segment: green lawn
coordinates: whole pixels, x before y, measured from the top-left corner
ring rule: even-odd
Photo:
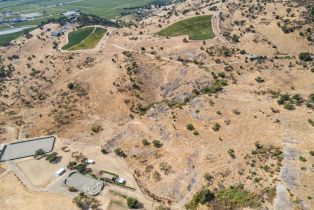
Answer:
[[[208,15],[204,16],[198,16],[179,21],[171,25],[157,33],[157,35],[164,36],[174,37],[184,35],[188,35],[191,40],[203,40],[210,39],[214,37],[214,34],[212,28],[211,20],[212,16]]]
[[[62,48],[63,50],[67,50],[83,41],[85,39],[94,31],[94,27],[85,27],[87,28],[82,28],[78,30],[70,32],[68,35],[68,43],[64,46]]]
[[[78,30],[78,31],[71,32],[69,35],[69,40],[71,40],[68,44],[63,47],[62,49],[73,51],[74,50],[78,50],[91,49],[96,47],[99,42],[103,37],[105,34],[107,30],[99,27],[93,28],[95,27],[86,27],[88,28],[83,28]]]

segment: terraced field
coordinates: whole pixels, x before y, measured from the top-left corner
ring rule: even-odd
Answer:
[[[68,36],[68,43],[64,46],[62,48],[63,50],[67,50],[71,51],[76,50],[91,49],[95,47],[99,42],[105,34],[107,30],[103,28],[97,27],[86,27],[80,29],[76,31],[70,32]]]
[[[184,35],[188,35],[191,40],[203,40],[210,39],[214,37],[214,34],[212,28],[211,20],[212,16],[211,15],[208,15],[204,16],[200,16],[194,17],[179,21],[171,25],[157,33],[157,35],[163,36],[174,37]]]

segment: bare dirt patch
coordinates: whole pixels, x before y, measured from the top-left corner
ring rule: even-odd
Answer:
[[[0,195],[0,200],[2,204],[1,208],[6,209],[42,209],[43,205],[47,209],[53,210],[62,209],[78,209],[73,205],[72,200],[56,194],[48,193],[35,193],[29,192],[21,185],[16,177],[12,173],[8,173],[3,177],[1,178]]]

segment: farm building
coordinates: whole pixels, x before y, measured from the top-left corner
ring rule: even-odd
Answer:
[[[68,11],[65,13],[63,13],[64,16],[68,18],[79,16],[79,12],[76,10],[72,10],[74,11]]]
[[[62,35],[63,34],[59,31],[52,31],[51,34],[51,36],[56,37],[58,37]]]

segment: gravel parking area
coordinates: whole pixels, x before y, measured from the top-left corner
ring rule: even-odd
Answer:
[[[80,191],[94,196],[99,194],[103,188],[104,184],[103,182],[87,176],[85,176],[77,172],[74,172],[69,175],[69,177],[65,180],[65,184],[70,187],[73,187]]]
[[[51,152],[53,150],[55,141],[55,137],[54,136],[51,136],[47,137],[35,139],[24,141],[14,143],[6,145],[4,150],[1,156],[1,161],[5,161],[17,159],[35,155],[35,152],[40,149],[43,149],[47,154],[47,152]]]

